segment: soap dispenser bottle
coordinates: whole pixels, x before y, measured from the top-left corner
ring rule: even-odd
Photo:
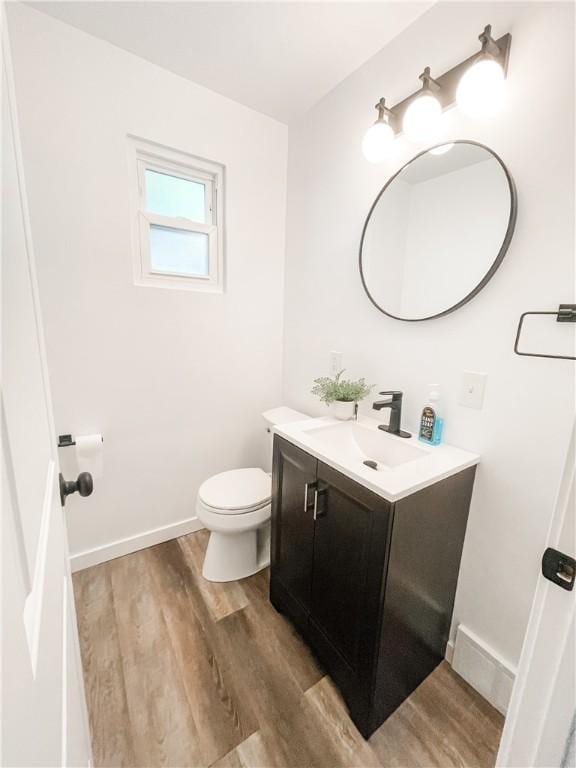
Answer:
[[[442,437],[443,423],[440,392],[438,385],[433,384],[428,395],[428,400],[422,411],[418,437],[420,441],[432,445],[440,445]]]

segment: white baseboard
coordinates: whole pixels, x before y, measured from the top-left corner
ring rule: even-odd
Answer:
[[[505,715],[507,710],[517,670],[470,630],[459,624],[454,644],[449,642],[445,656],[450,662],[454,670],[498,710]]]
[[[150,530],[123,539],[117,540],[105,545],[71,555],[70,562],[72,572],[76,572],[84,569],[113,559],[178,537],[199,530],[204,527],[197,517],[188,519]]]

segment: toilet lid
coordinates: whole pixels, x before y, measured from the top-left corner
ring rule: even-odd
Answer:
[[[224,514],[232,514],[244,512],[248,510],[261,508],[270,502],[271,490],[271,477],[260,468],[244,468],[224,472],[213,476],[204,482],[199,489],[199,498],[205,505],[213,508]]]

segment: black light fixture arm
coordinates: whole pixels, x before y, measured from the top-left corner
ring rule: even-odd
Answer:
[[[422,91],[427,91],[431,92],[436,93],[441,90],[441,86],[438,81],[431,77],[430,71],[430,67],[427,66],[419,77],[422,83]]]
[[[488,55],[492,57],[498,57],[500,50],[498,43],[493,38],[491,33],[492,27],[488,24],[478,38],[480,41],[482,46],[481,50],[481,54]]]
[[[377,122],[388,122],[389,118],[393,115],[392,110],[387,107],[385,103],[385,98],[381,97],[377,104],[375,106],[378,112]]]

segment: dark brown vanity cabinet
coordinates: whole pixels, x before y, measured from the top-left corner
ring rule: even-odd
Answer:
[[[271,602],[292,621],[341,690],[352,718],[366,739],[423,680],[445,656],[475,470],[474,466],[392,504],[277,435],[274,441],[272,501]]]

